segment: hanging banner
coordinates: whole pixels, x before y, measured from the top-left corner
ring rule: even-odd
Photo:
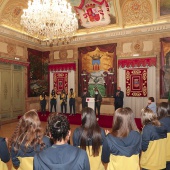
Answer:
[[[53,73],[53,80],[54,88],[57,94],[60,94],[62,90],[66,90],[65,91],[68,95],[68,73],[66,72],[62,72],[58,73]]]
[[[125,74],[126,80],[126,96],[129,97],[147,97],[147,69],[127,69],[126,72],[126,76]]]

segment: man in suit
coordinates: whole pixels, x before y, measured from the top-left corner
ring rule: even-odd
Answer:
[[[82,99],[82,108],[84,108],[88,106],[87,101],[86,103],[86,98],[90,97],[90,93],[88,92],[87,88],[84,88],[84,90],[81,97]]]
[[[115,100],[114,104],[115,106],[115,110],[119,109],[117,108],[122,108],[123,106],[123,102],[124,94],[123,90],[122,92],[120,87],[117,87],[117,90],[114,95]]]
[[[100,110],[102,99],[102,98],[101,94],[100,94],[98,89],[96,87],[95,90],[95,96],[94,94],[95,102],[95,115],[96,113],[96,108],[98,112],[98,116],[97,121],[99,119],[100,115]]]

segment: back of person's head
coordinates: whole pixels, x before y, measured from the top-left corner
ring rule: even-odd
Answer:
[[[162,102],[158,104],[157,113],[157,114],[159,118],[160,119],[164,117],[167,117],[168,115],[168,109],[169,105],[168,107],[168,102]]]
[[[82,131],[80,143],[80,148],[86,150],[86,146],[90,147],[89,146],[88,142],[89,138],[90,138],[92,142],[92,154],[93,156],[97,156],[99,155],[102,138],[101,135],[101,130],[98,124],[94,110],[91,108],[87,107],[82,110]]]
[[[11,147],[13,143],[15,145],[14,150],[17,151],[19,150],[21,144],[25,145],[25,148],[37,146],[35,145],[40,144],[43,148],[44,143],[42,142],[43,132],[41,127],[41,123],[40,121],[36,110],[31,110],[27,112],[20,118],[19,123],[18,123],[13,135],[12,136],[9,145]]]
[[[60,143],[63,140],[67,140],[68,142],[69,138],[69,135],[68,137],[70,129],[70,125],[66,116],[62,115],[58,115],[60,114],[56,115],[52,118],[52,119],[49,125],[50,129],[50,133],[52,138],[54,142],[54,143],[59,141]]]
[[[149,97],[148,100],[151,100],[149,101],[154,102],[154,97]]]
[[[49,117],[48,115],[46,130],[45,135],[50,136],[50,125],[52,121],[56,116],[57,115],[59,114],[55,112],[51,113],[50,113]]]
[[[150,109],[148,108],[143,108],[141,111],[141,116],[142,124],[144,125],[151,124],[155,126],[160,126],[161,125],[157,118],[156,114]]]
[[[114,118],[113,122],[112,135],[118,137],[124,137],[128,136],[129,132],[133,130],[138,131],[138,129],[135,122],[134,118],[134,114],[132,110],[130,109],[132,108],[127,107],[125,108],[119,108],[115,111]]]
[[[170,115],[170,102],[168,102],[168,108],[167,111],[169,117]]]
[[[91,128],[97,125],[98,125],[95,113],[93,109],[88,107],[87,107],[83,109],[82,112],[81,121],[82,119],[82,127],[87,128],[85,129]]]

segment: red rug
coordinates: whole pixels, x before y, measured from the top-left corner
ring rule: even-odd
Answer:
[[[113,116],[105,115],[101,115],[99,120],[98,121],[98,122],[100,126],[100,127],[107,128],[112,128],[113,118]],[[77,114],[74,116],[69,116],[69,114],[66,114],[67,117],[70,123],[70,124],[81,125],[81,114]],[[140,131],[142,130],[142,128],[141,119],[139,118],[135,118],[135,121],[137,126]],[[46,122],[48,117],[50,113],[48,112],[47,111],[46,116],[42,116],[39,112],[38,115],[39,113],[39,117],[41,121],[45,121]],[[19,118],[22,116],[17,117]]]

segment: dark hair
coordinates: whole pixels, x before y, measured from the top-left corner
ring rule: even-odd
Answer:
[[[141,118],[143,126],[144,125],[151,124],[155,126],[161,126],[161,124],[158,120],[157,116],[156,115],[151,109],[147,108],[143,108],[141,111],[141,115],[142,117]]]
[[[119,138],[128,136],[129,132],[133,130],[138,131],[138,129],[135,122],[134,118],[134,114],[132,110],[130,109],[132,108],[127,107],[125,108],[118,108],[115,112],[114,116],[114,120],[113,124],[112,133],[110,133],[114,136],[119,137],[121,137]]]
[[[152,101],[150,102],[154,102],[154,97],[150,97],[148,99]]]
[[[73,90],[73,88],[70,88],[70,90]]]
[[[86,150],[86,146],[88,146],[88,150],[90,145],[88,141],[89,141],[90,138],[92,142],[92,155],[94,156],[98,156],[100,152],[100,147],[102,142],[101,129],[98,124],[94,110],[91,108],[87,107],[82,110],[82,124],[81,129],[82,127],[82,132],[80,142],[80,148]]]
[[[157,113],[160,120],[162,118],[168,116],[168,103],[166,102],[160,102],[162,103],[158,104]]]
[[[51,121],[49,125],[50,129],[50,133],[52,138],[54,142],[59,141],[61,142],[63,139],[65,140],[68,134],[70,129],[70,125],[66,116],[62,115],[56,115]]]
[[[43,131],[41,127],[41,123],[40,121],[36,110],[31,110],[27,112],[26,112],[20,119],[12,136],[9,143],[9,148],[11,148],[13,144],[15,152],[18,152],[18,149],[19,151],[21,145],[23,145],[25,146],[25,150],[27,150],[28,147],[34,147],[35,150],[36,148],[37,147],[35,146],[40,145],[42,149],[45,145],[42,140],[43,136]]]
[[[169,117],[170,115],[170,102],[168,102],[168,106],[167,113]]]
[[[53,120],[58,114],[59,113],[53,112],[55,113],[50,113],[50,115],[48,116],[46,129],[45,134],[45,135],[50,136],[50,125]]]
[[[51,91],[51,95],[57,94],[56,93],[54,89]]]

